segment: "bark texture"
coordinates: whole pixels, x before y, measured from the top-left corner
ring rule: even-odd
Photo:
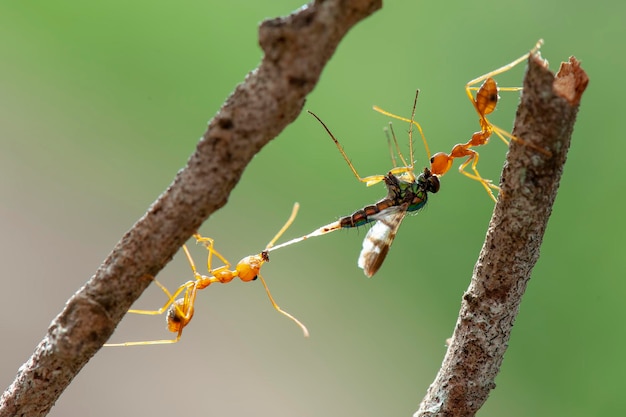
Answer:
[[[540,247],[560,182],[581,97],[589,80],[574,57],[564,63],[556,77],[547,69],[539,55],[530,56],[528,69],[524,80],[521,102],[517,112],[513,133],[527,144],[512,142],[501,177],[501,191],[488,230],[486,239],[474,269],[470,285],[464,295],[457,323],[441,368],[435,380],[429,388],[415,416],[473,416],[485,402],[490,392],[495,386],[495,379],[500,369],[520,303],[540,251]],[[550,150],[552,157],[542,154],[538,149]]]
[[[69,299],[64,309],[52,322],[46,334],[28,361],[20,368],[14,381],[0,398],[0,417],[46,415],[69,383],[109,337],[128,309],[182,245],[214,211],[226,204],[228,196],[253,156],[298,116],[304,104],[306,95],[314,88],[325,65],[348,30],[382,6],[382,0],[317,0],[286,17],[264,21],[259,27],[259,43],[264,52],[263,60],[234,91],[211,121],[196,150],[168,188],[152,205],[144,216],[124,235],[89,281]]]

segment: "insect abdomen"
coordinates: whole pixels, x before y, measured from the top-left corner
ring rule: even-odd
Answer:
[[[348,228],[361,226],[376,220],[375,215],[388,208],[393,206],[393,202],[388,199],[384,199],[373,205],[367,206],[362,209],[358,210],[351,215],[342,218],[338,220],[341,228]]]

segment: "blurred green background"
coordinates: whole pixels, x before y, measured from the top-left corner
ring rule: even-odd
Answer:
[[[263,19],[287,14],[303,4],[294,0],[265,2],[149,1],[89,3],[64,0],[53,2],[0,2],[0,230],[3,306],[0,381],[3,388],[10,383],[68,297],[90,277],[123,233],[139,218],[185,164],[209,120],[235,86],[261,59],[256,27]],[[392,2],[353,29],[339,47],[305,106],[319,115],[341,141],[362,176],[384,172],[390,165],[382,129],[389,120],[371,110],[373,104],[408,116],[416,87],[422,89],[417,112],[433,151],[448,151],[477,129],[477,118],[463,91],[464,83],[523,54],[542,36],[546,42],[542,52],[554,69],[572,54],[581,59],[591,81],[581,107],[561,187],[543,245],[495,388],[479,416],[615,415],[623,413],[624,347],[625,295],[623,132],[626,60],[624,53],[626,3],[565,1],[483,2]],[[308,325],[312,338],[304,340],[298,328],[271,308],[260,283],[214,286],[200,294],[195,318],[178,345],[103,349],[87,365],[53,408],[52,416],[168,415],[367,416],[406,416],[412,414],[438,370],[494,206],[480,186],[453,171],[443,178],[441,191],[419,215],[406,219],[383,267],[374,279],[367,279],[355,264],[366,229],[342,231],[276,252],[263,272],[278,303]],[[226,206],[207,221],[201,231],[215,238],[220,251],[233,261],[260,251],[285,220],[295,200],[302,204],[300,215],[284,239],[305,233],[382,197],[383,186],[367,188],[356,181],[323,129],[305,112],[253,160]],[[111,341],[147,340],[168,337],[162,317],[126,317]],[[480,172],[487,178],[498,179],[507,148],[496,138],[481,151]],[[180,253],[158,278],[172,289],[192,276]],[[505,93],[491,121],[510,130],[518,98],[515,93]],[[165,299],[155,286],[138,301],[137,308],[157,308]],[[499,78],[500,85],[521,85],[522,66]],[[427,163],[421,146],[415,147],[418,167]],[[403,140],[406,126],[396,123],[396,131]],[[199,265],[204,253],[195,249]]]

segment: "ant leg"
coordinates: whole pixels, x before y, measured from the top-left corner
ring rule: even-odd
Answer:
[[[524,146],[528,146],[534,150],[543,154],[548,157],[552,157],[552,152],[548,150],[542,148],[536,145],[516,136],[501,128],[496,126],[492,125],[493,131],[505,144],[509,143],[506,138],[512,141],[514,141]]]
[[[180,340],[182,332],[182,328],[180,332],[175,339],[165,339],[161,340],[143,341],[132,342],[116,343],[107,343],[102,346],[109,347],[122,347],[131,346],[152,345],[171,344],[176,343]]]
[[[301,329],[303,331],[304,337],[309,337],[309,332],[305,325],[303,324],[296,318],[289,313],[281,309],[277,304],[272,296],[264,278],[260,274],[258,275],[265,289],[269,299],[272,305],[277,311],[285,316],[297,324]]]
[[[543,44],[543,39],[540,39],[531,50],[510,63],[503,66],[480,76],[470,81],[466,85],[466,90],[470,96],[469,91],[470,87],[489,78],[491,78],[497,75],[505,72],[511,69],[520,63],[525,60],[530,56],[538,52],[538,51]]]
[[[499,127],[492,124],[486,119],[486,115],[492,112],[495,108],[497,104],[499,91],[520,91],[521,87],[503,87],[499,88],[493,77],[509,70],[537,52],[543,43],[543,40],[539,40],[533,49],[512,62],[488,73],[474,79],[468,82],[465,87],[467,96],[472,103],[480,118],[480,122],[483,135],[487,138],[494,132],[508,146],[510,141],[512,140],[529,147],[551,158],[552,153],[511,134],[507,131]],[[482,81],[484,81],[480,87],[473,86]],[[476,91],[475,98],[471,91]]]
[[[499,92],[500,91],[513,92],[518,92],[522,90],[524,88],[520,87],[498,87]],[[481,88],[479,87],[473,86],[468,88],[472,91],[477,91]]]
[[[176,338],[150,341],[130,342],[110,344],[105,344],[105,346],[130,346],[177,343],[181,337],[183,328],[189,323],[193,316],[196,297],[198,290],[205,288],[212,283],[217,282],[229,282],[235,276],[233,271],[228,271],[228,261],[218,252],[213,248],[214,240],[195,234],[197,241],[203,243],[209,252],[208,261],[208,269],[212,276],[205,276],[198,273],[194,262],[186,245],[183,245],[183,250],[195,277],[195,281],[189,281],[179,287],[173,294],[163,285],[155,279],[154,281],[159,287],[168,297],[168,299],[164,306],[157,310],[128,310],[132,313],[150,315],[159,315],[167,311],[168,330],[177,333]],[[227,265],[212,271],[211,270],[212,254],[214,254]],[[177,298],[184,290],[184,296],[181,300]]]
[[[491,180],[485,179],[480,175],[476,167],[479,159],[479,155],[476,151],[467,150],[472,152],[471,153],[467,160],[459,167],[459,172],[469,178],[481,183],[493,201],[496,202],[496,199],[492,191],[494,189],[499,191],[501,189],[499,187],[491,182]],[[471,163],[471,168],[474,174],[469,173],[464,169]]]
[[[167,320],[168,328],[171,332],[175,332],[182,335],[182,330],[191,320],[193,316],[196,296],[199,289],[198,285],[194,285],[187,291],[182,299],[179,299],[174,302],[168,311]]]
[[[373,110],[374,110],[386,116],[410,123],[412,128],[413,125],[418,129],[427,154],[428,159],[430,160],[431,156],[428,144],[424,134],[421,125],[417,121],[400,116],[389,112],[377,106],[373,106]],[[412,141],[411,139],[410,151],[411,155],[411,159],[413,158]],[[411,166],[406,167],[405,172],[413,169],[411,162]]]
[[[129,309],[128,312],[130,313],[146,315],[158,315],[162,314],[168,310],[168,309],[179,295],[184,291],[188,291],[192,287],[195,285],[195,281],[189,281],[179,287],[174,294],[171,294],[168,289],[155,279],[154,280],[155,284],[157,284],[162,291],[168,296],[168,300],[160,309],[156,310],[143,310]]]
[[[173,295],[161,284],[155,280],[156,284],[170,297],[165,306],[158,310],[129,310],[128,312],[139,314],[144,314],[155,315],[162,314],[169,306],[168,313],[168,328],[172,330],[171,321],[169,310],[176,309],[176,317],[183,317],[175,331],[178,335],[173,339],[167,339],[147,341],[143,341],[116,343],[108,343],[103,345],[107,347],[120,347],[129,346],[152,345],[169,344],[176,343],[180,340],[184,326],[189,322],[193,313],[193,304],[189,304],[189,292],[193,291],[194,294],[193,299],[195,302],[195,282],[191,281],[181,286]],[[183,303],[183,307],[173,300],[184,290],[186,290]]]
[[[287,312],[283,310],[278,306],[273,298],[265,280],[260,273],[257,276],[259,277],[264,287],[270,301],[275,309],[280,313],[284,315],[293,321],[301,328],[303,332],[305,337],[308,337],[309,335],[308,329],[297,319]],[[292,211],[288,219],[278,232],[267,245],[265,249],[267,251],[273,247],[275,243],[290,226],[294,222],[298,212],[299,208],[299,203],[295,202]],[[267,257],[267,252],[265,252],[265,253]]]
[[[549,157],[551,156],[551,152],[545,150],[524,140],[513,135],[507,131],[493,124],[487,120],[486,115],[492,113],[497,104],[499,91],[519,91],[518,87],[503,88],[499,88],[493,78],[488,78],[480,87],[477,92],[475,98],[471,94],[468,90],[472,103],[480,118],[481,131],[474,135],[472,139],[472,146],[478,146],[486,143],[493,132],[508,146],[510,141],[515,141],[523,145],[528,146]],[[474,139],[477,135],[482,140],[474,143]]]
[[[184,291],[189,291],[196,283],[196,281],[189,281],[181,285],[173,294],[162,284],[157,279],[153,279],[154,283],[165,293],[168,298],[167,302],[162,307],[157,310],[149,310],[129,309],[128,313],[147,315],[160,315],[166,312],[179,295]],[[183,245],[183,249],[195,275],[197,280],[203,276],[196,272],[195,266],[186,246],[187,245]]]
[[[509,87],[498,89],[497,84],[492,78],[511,69],[526,59],[531,55],[537,52],[543,43],[543,40],[539,40],[533,49],[510,63],[480,76],[466,83],[465,88],[467,96],[472,103],[481,118],[483,118],[494,110],[498,99],[498,91],[519,91],[520,87]],[[484,83],[479,87],[474,86],[482,81]],[[476,97],[471,92],[477,90]]]
[[[204,237],[197,233],[194,236],[194,237],[198,243],[202,244],[207,250],[209,252],[207,260],[207,269],[210,273],[212,270],[212,258],[214,254],[224,265],[225,269],[229,269],[231,264],[227,259],[216,250],[214,248],[214,240],[208,237]],[[187,258],[195,274],[197,273],[196,270],[195,265],[185,246],[183,246],[186,252]]]
[[[209,253],[207,259],[207,269],[210,276],[203,275],[198,273],[194,262],[186,246],[182,245],[187,259],[196,279],[198,289],[203,289],[213,283],[228,283],[234,279],[237,275],[237,272],[230,270],[231,263],[214,248],[214,242],[213,238],[203,237],[197,233],[193,235],[196,238],[197,242],[203,244]],[[214,254],[224,265],[214,269],[212,267],[212,258]]]
[[[389,126],[395,147],[396,152],[404,165],[404,167],[410,167],[412,172],[414,168],[414,159],[413,140],[412,136],[413,128],[413,122],[415,118],[415,114],[419,90],[416,90],[416,93],[413,106],[412,108],[411,121],[408,134],[409,134],[409,155],[411,160],[408,164],[401,151],[391,123],[390,121]],[[387,135],[388,144],[392,161],[393,169],[398,168],[393,152],[391,145],[391,141],[389,140],[389,136]],[[427,153],[428,152],[428,148],[426,144]],[[420,131],[421,133],[421,126]]]
[[[524,88],[520,87],[498,87],[499,91],[514,92],[518,92],[522,90]]]

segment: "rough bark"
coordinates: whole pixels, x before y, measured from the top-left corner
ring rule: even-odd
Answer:
[[[540,247],[560,182],[581,97],[589,80],[574,57],[564,64],[555,78],[538,56],[531,56],[524,82],[521,102],[517,112],[513,134],[523,139],[525,145],[512,141],[501,177],[501,192],[489,226],[485,242],[474,269],[470,285],[463,297],[458,320],[440,371],[414,416],[473,416],[485,402],[490,392],[495,386],[495,379],[500,369],[520,303],[540,251]],[[536,149],[549,150],[553,156],[547,157]]]
[[[30,358],[19,370],[15,380],[0,398],[0,417],[45,415],[75,376],[109,337],[128,309],[182,245],[214,211],[226,204],[228,196],[253,156],[298,116],[304,104],[306,95],[314,88],[325,65],[348,30],[382,6],[381,0],[317,0],[287,17],[264,21],[259,27],[259,43],[265,53],[262,61],[235,90],[212,120],[185,168],[179,172],[171,185],[152,205],[144,216],[124,235],[89,281],[69,299],[64,309],[52,322],[46,334]]]

